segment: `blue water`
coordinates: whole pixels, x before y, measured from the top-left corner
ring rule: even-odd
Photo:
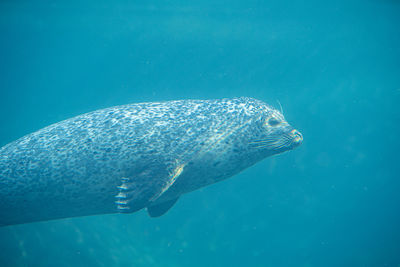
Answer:
[[[336,266],[400,266],[400,125],[400,2],[395,0],[299,1],[172,1],[0,1],[0,146],[50,124],[88,111],[126,103],[180,99],[204,99],[243,96],[255,97],[277,107],[281,103],[287,120],[303,133],[304,143],[298,149],[263,161],[232,178],[182,197],[167,214],[157,219],[149,218],[145,211],[127,215],[106,215],[27,224],[0,228],[0,266]]]

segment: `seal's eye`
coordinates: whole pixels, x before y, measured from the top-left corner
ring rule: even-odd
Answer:
[[[268,124],[271,126],[276,126],[280,124],[280,121],[276,118],[273,117],[268,120]]]

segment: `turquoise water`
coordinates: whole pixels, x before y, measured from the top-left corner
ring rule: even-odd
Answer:
[[[0,1],[0,146],[50,124],[88,111],[126,103],[180,99],[204,99],[243,96],[255,97],[277,107],[281,102],[287,120],[303,133],[304,144],[295,150],[263,161],[230,179],[184,196],[177,203],[166,215],[156,219],[149,218],[145,211],[127,215],[106,215],[27,224],[0,228],[0,266],[333,266],[400,266],[400,190],[399,143],[400,125],[400,2],[395,0],[337,1],[249,1],[158,1],[134,3],[127,1],[73,1],[51,2]]]

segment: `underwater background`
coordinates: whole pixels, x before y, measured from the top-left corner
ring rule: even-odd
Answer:
[[[183,196],[169,212],[160,218],[151,218],[143,211],[127,215],[110,215],[75,218],[4,227],[0,228],[0,266],[334,266],[400,266],[400,1],[393,0],[301,1],[296,0],[244,1],[35,1],[1,0],[0,5],[0,146],[55,122],[90,111],[120,104],[181,99],[208,99],[243,96],[255,97],[279,108],[278,100],[282,105],[286,119],[304,135],[304,143],[297,149],[265,160],[229,179]]]

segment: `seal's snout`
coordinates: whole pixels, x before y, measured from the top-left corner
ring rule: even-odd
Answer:
[[[303,140],[303,138],[302,134],[298,131],[294,129],[290,132],[290,136],[291,135],[293,139],[292,138],[293,142],[292,140],[294,146],[297,146],[301,144]]]

